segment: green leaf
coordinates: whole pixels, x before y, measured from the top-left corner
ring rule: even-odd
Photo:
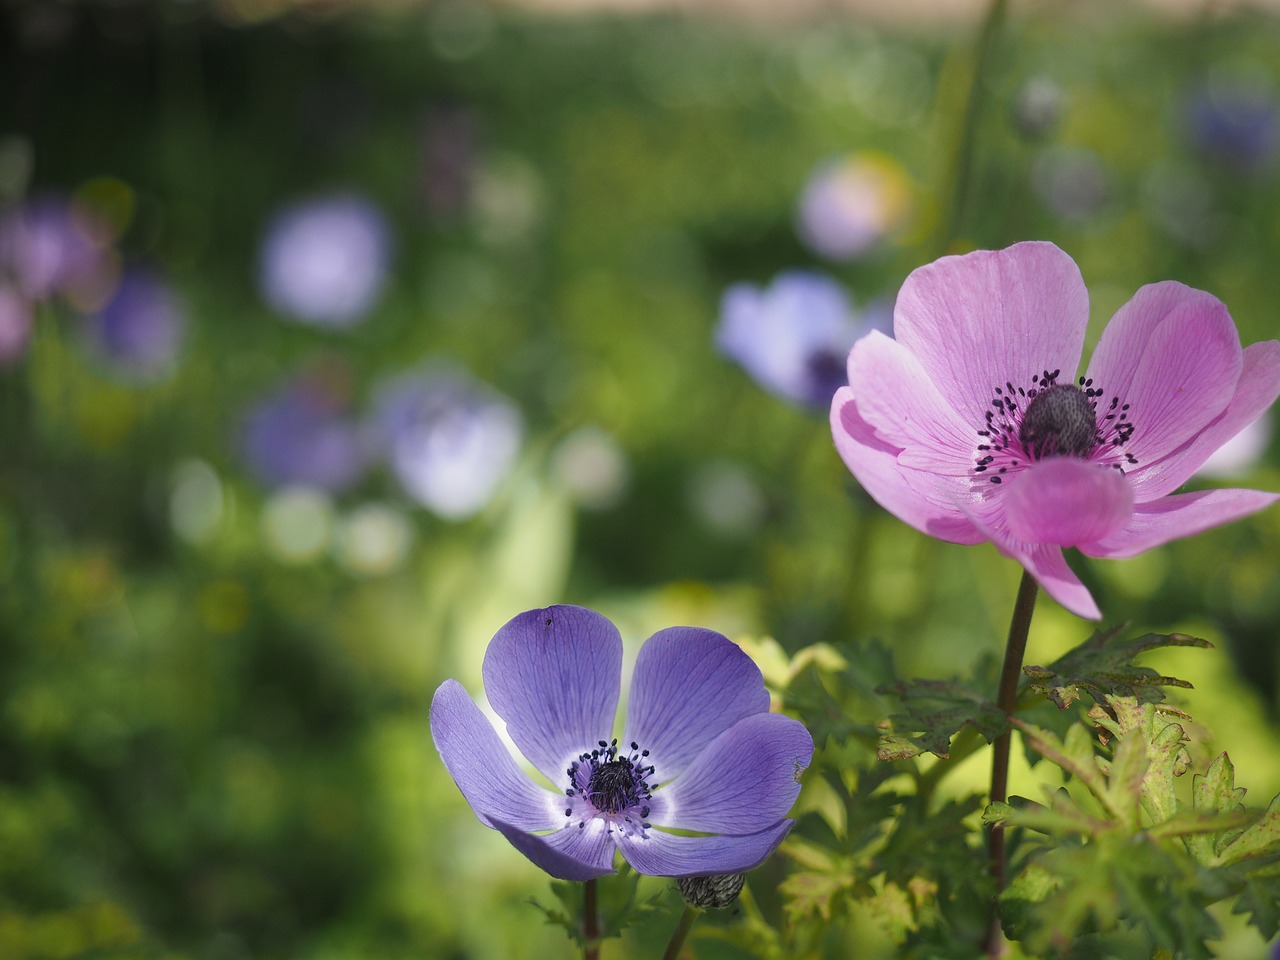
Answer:
[[[1155,702],[1163,699],[1162,686],[1192,687],[1188,682],[1158,674],[1148,668],[1136,666],[1132,661],[1141,654],[1153,649],[1170,646],[1212,647],[1208,641],[1180,634],[1148,634],[1131,641],[1116,641],[1116,636],[1123,626],[1107,631],[1097,631],[1089,639],[1048,666],[1025,666],[1022,671],[1031,679],[1030,688],[1044,695],[1062,709],[1087,693],[1100,704],[1107,693],[1130,693],[1141,691],[1141,699]]]
[[[1245,829],[1222,849],[1217,858],[1219,863],[1232,864],[1251,859],[1280,856],[1280,795],[1277,795],[1262,816]]]
[[[598,909],[600,930],[597,941],[620,936],[626,927],[658,909],[663,898],[661,892],[642,901],[638,896],[639,876],[625,863],[617,873],[600,878],[597,882]],[[546,906],[532,898],[528,901],[543,914],[550,925],[562,927],[573,942],[585,947],[587,943],[583,930],[584,902],[584,883],[552,880],[551,889],[561,908]]]
[[[1249,915],[1251,924],[1256,927],[1263,938],[1270,941],[1280,932],[1280,876],[1253,876],[1246,881],[1233,909],[1233,913]]]
[[[957,681],[913,680],[882,688],[882,692],[893,693],[899,697],[905,709],[881,724],[881,733],[877,757],[882,760],[908,759],[927,751],[940,758],[949,758],[951,738],[966,725],[974,727],[988,742],[994,741],[1007,727],[1007,720],[1002,711],[982,694]]]
[[[1243,799],[1246,792],[1244,788],[1236,788],[1234,781],[1234,767],[1225,751],[1214,759],[1204,774],[1193,776],[1192,785],[1193,809],[1200,815],[1229,815],[1238,816],[1244,813]],[[1186,837],[1185,842],[1190,853],[1201,863],[1207,865],[1217,865],[1219,851],[1228,839],[1234,839],[1236,833],[1224,838],[1221,833],[1214,835],[1196,833]],[[1242,827],[1244,823],[1223,825],[1222,832],[1231,830],[1233,826]],[[1254,818],[1246,816],[1245,823]]]

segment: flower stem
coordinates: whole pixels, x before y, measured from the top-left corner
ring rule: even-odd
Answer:
[[[1030,573],[1024,569],[1015,602],[997,694],[997,706],[1007,717],[1011,717],[1016,707],[1019,679],[1039,586]],[[1003,939],[997,907],[998,897],[1005,884],[1004,833],[1001,824],[993,825],[988,836],[988,858],[990,874],[995,882],[995,892],[989,910],[985,944],[987,955],[994,960],[1003,953]],[[994,741],[990,795],[990,803],[1007,801],[1008,772],[1011,750],[1012,729],[1007,729]]]
[[[692,926],[701,911],[691,905],[687,905],[678,923],[662,956],[662,960],[676,960]]]
[[[597,879],[592,879],[585,882],[583,906],[584,914],[583,928],[584,940],[584,960],[599,960],[599,932]]]

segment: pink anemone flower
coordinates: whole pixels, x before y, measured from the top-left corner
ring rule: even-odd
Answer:
[[[1064,561],[1064,546],[1094,557],[1122,558],[1245,516],[1280,499],[1280,495],[1243,488],[1174,493],[1214,452],[1263,413],[1280,393],[1280,342],[1266,340],[1243,349],[1227,307],[1210,294],[1171,281],[1145,285],[1117,312],[1104,331],[1084,374],[1076,379],[1089,313],[1087,290],[1075,261],[1051,243],[1027,241],[1002,250],[944,257],[911,273],[897,296],[893,339],[874,331],[854,344],[848,360],[849,383],[832,398],[831,421],[836,448],[859,482],[884,508],[926,534],[957,544],[993,543],[1002,553],[1018,561],[1057,602],[1081,617],[1101,618],[1096,601]]]

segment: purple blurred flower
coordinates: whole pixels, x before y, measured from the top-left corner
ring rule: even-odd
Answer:
[[[1062,548],[1072,546],[1092,557],[1124,558],[1247,515],[1280,499],[1276,494],[1238,488],[1173,494],[1218,449],[1264,412],[1280,393],[1280,341],[1264,341],[1243,349],[1226,306],[1209,294],[1170,281],[1143,286],[1111,319],[1078,386],[1074,382],[1089,316],[1088,294],[1076,264],[1050,243],[1021,243],[1007,249],[945,257],[912,273],[901,288],[895,311],[893,340],[875,332],[857,342],[849,357],[850,384],[835,394],[830,417],[837,450],[859,481],[882,506],[922,532],[964,545],[988,541],[1021,564],[1057,602],[1082,617],[1099,618],[1097,603],[1065,562]]]
[[[766,289],[740,283],[727,289],[721,300],[720,321],[715,333],[718,350],[738,363],[768,391],[799,404],[826,409],[836,388],[847,384],[846,359],[853,342],[870,329],[867,323],[856,315],[842,286],[823,274],[795,271],[779,274]]]
[[[60,294],[85,294],[89,300],[103,300],[113,278],[113,269],[104,230],[87,211],[65,198],[53,194],[29,198],[0,216],[0,272],[8,273],[27,299],[42,300]]]
[[[826,161],[812,173],[801,194],[796,216],[796,228],[802,242],[820,255],[839,261],[853,260],[872,249],[885,237],[898,231],[905,225],[911,210],[911,185],[902,167],[889,156],[865,152]]]
[[[181,347],[185,325],[185,313],[174,293],[156,274],[144,268],[130,268],[125,274],[110,301],[101,309],[85,318],[87,339],[92,349],[107,361],[113,370],[126,377],[137,379],[154,379],[171,372]]]
[[[1223,74],[1215,77],[1188,95],[1183,107],[1183,121],[1189,141],[1204,156],[1241,171],[1255,171],[1271,164],[1280,150],[1280,108],[1272,80],[1251,76]]]
[[[358,479],[369,461],[361,429],[348,412],[341,380],[346,372],[340,367],[325,367],[290,381],[260,402],[246,417],[241,438],[242,451],[251,469],[261,481],[272,487],[301,486],[334,492],[347,488]]]
[[[32,309],[25,297],[9,284],[0,281],[0,364],[8,364],[15,361],[24,354],[30,340],[33,324]]]
[[[384,286],[390,252],[390,234],[381,212],[367,200],[347,195],[336,195],[298,202],[278,212],[267,227],[261,250],[260,281],[264,296],[276,310],[301,322],[328,327],[348,327],[361,321],[373,307]]]
[[[395,379],[380,391],[376,415],[378,432],[392,471],[410,496],[441,517],[452,520],[463,519],[481,511],[513,468],[523,437],[523,422],[519,410],[505,397],[459,371],[437,369],[408,374]]]
[[[605,617],[582,607],[554,606],[517,615],[496,633],[484,657],[483,678],[489,701],[524,757],[558,789],[546,790],[520,771],[495,729],[457,681],[448,679],[435,691],[430,713],[431,733],[443,761],[482,824],[498,830],[538,867],[561,879],[581,881],[611,873],[616,850],[641,874],[679,877],[743,872],[762,864],[794,825],[786,816],[799,793],[799,776],[811,759],[814,741],[801,723],[770,710],[760,670],[736,645],[712,630],[678,626],[657,632],[641,648],[631,684],[628,717],[621,741],[611,737],[621,686],[622,644],[618,629]],[[669,829],[698,832],[699,837],[669,833]]]

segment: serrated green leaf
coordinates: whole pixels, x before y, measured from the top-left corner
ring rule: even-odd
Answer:
[[[989,824],[1004,823],[1010,826],[1023,827],[1058,837],[1096,834],[1111,827],[1107,822],[1091,817],[1077,807],[1065,790],[1060,789],[1051,795],[1051,806],[1046,806],[1022,797],[1011,797],[1009,803],[991,803],[983,813],[983,822]]]
[[[1270,941],[1280,932],[1280,876],[1248,878],[1240,892],[1232,913],[1248,915],[1251,924],[1257,928],[1263,939]]]
[[[1078,700],[1085,692],[1100,703],[1107,693],[1141,692],[1141,699],[1152,701],[1163,700],[1162,686],[1192,687],[1190,683],[1175,678],[1162,676],[1147,668],[1134,665],[1134,658],[1152,649],[1169,646],[1211,647],[1208,641],[1180,634],[1148,634],[1131,641],[1119,641],[1115,639],[1122,626],[1108,631],[1097,631],[1089,639],[1048,666],[1025,666],[1022,671],[1031,679],[1030,687],[1063,708]]]
[[[1234,767],[1225,751],[1214,759],[1203,775],[1194,775],[1192,781],[1193,810],[1204,815],[1233,815],[1238,817],[1244,813],[1243,799],[1246,792],[1244,788],[1236,788],[1234,781]],[[1218,853],[1228,839],[1235,839],[1234,835],[1228,838],[1222,836],[1223,832],[1245,826],[1252,817],[1244,816],[1244,823],[1226,824],[1218,834],[1195,833],[1184,838],[1190,853],[1202,864],[1211,865],[1218,863]]]
[[[883,724],[877,756],[882,760],[907,759],[927,751],[940,758],[949,758],[950,743],[953,736],[966,726],[972,726],[990,743],[1007,728],[1007,720],[1003,712],[982,694],[957,681],[915,680],[881,688],[881,692],[896,694],[905,708],[903,712],[894,714]]]
[[[1103,803],[1107,788],[1106,779],[1098,765],[1091,736],[1083,725],[1078,724],[1070,727],[1064,740],[1060,740],[1051,732],[1016,719],[1012,722],[1022,733],[1031,747],[1072,775],[1090,790]]]
[[[1223,865],[1239,863],[1245,860],[1267,857],[1280,856],[1280,795],[1277,795],[1262,816],[1245,829],[1220,851],[1216,861]]]
[[[1118,742],[1109,767],[1109,775],[1103,799],[1104,804],[1124,830],[1134,831],[1139,828],[1143,784],[1150,765],[1147,741],[1140,730],[1133,730]]]
[[[786,914],[791,923],[811,918],[818,918],[825,922],[831,922],[838,901],[852,892],[855,886],[855,879],[848,863],[833,861],[830,869],[818,870],[803,870],[790,874],[779,884],[779,891],[784,897]]]

